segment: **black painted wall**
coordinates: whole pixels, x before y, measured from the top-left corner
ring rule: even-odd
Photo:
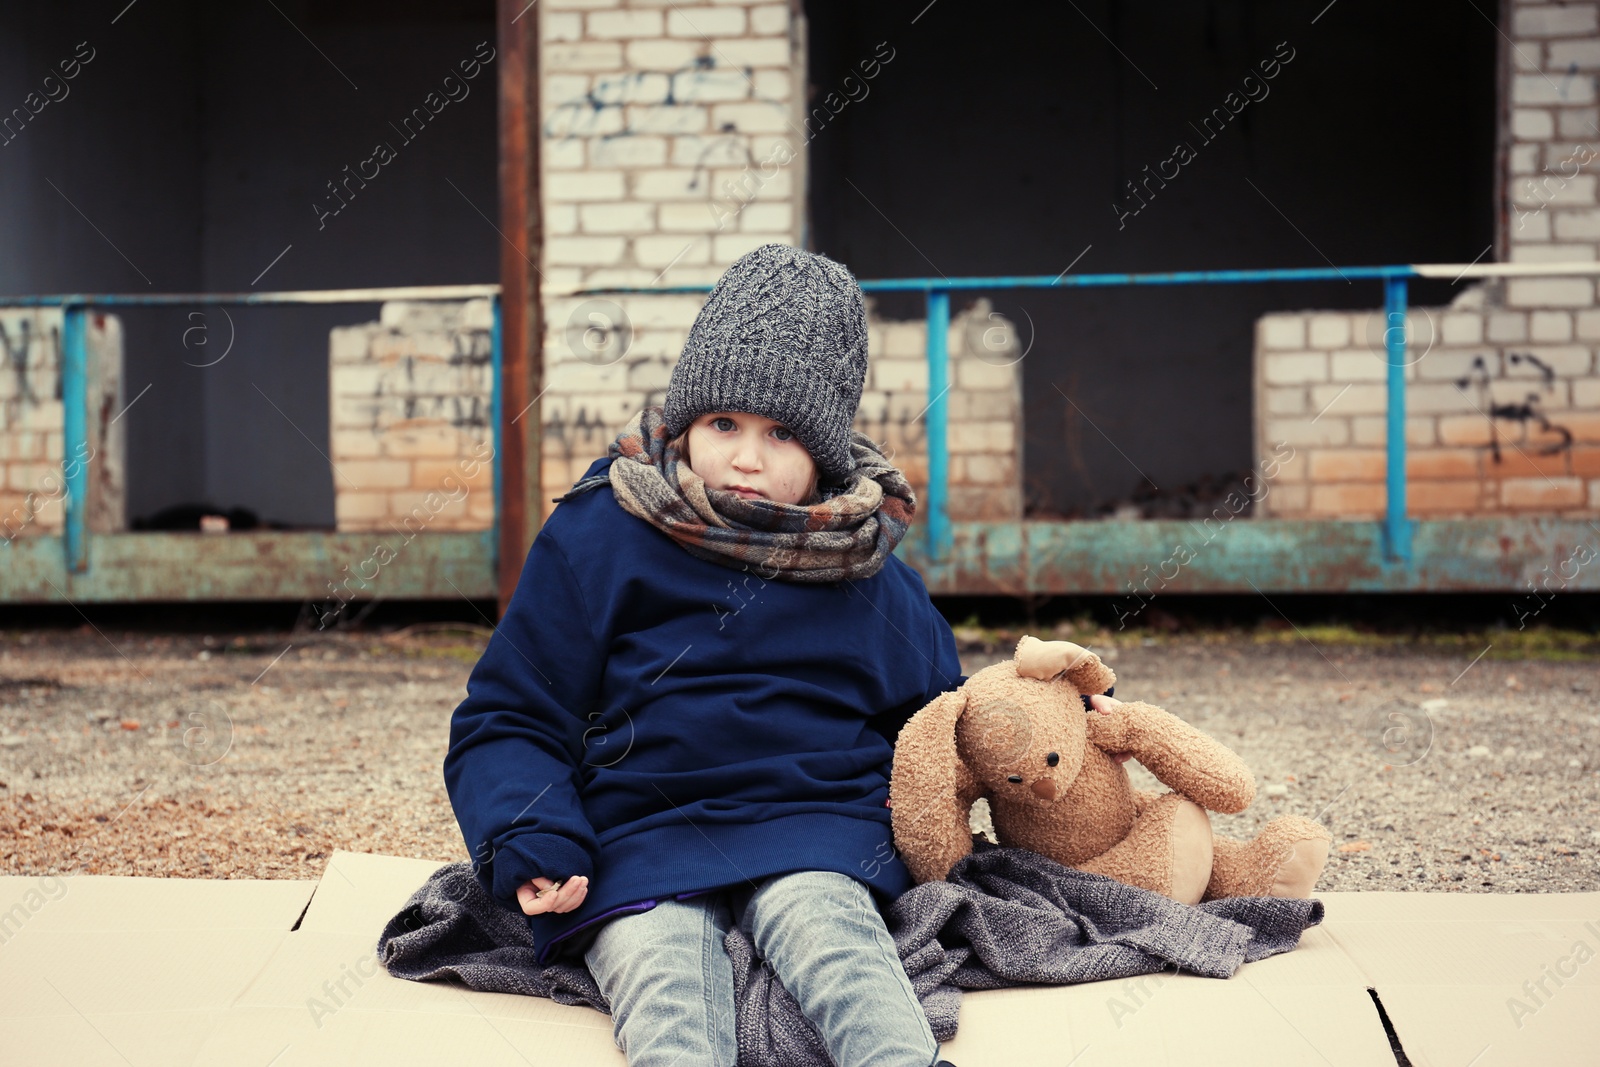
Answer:
[[[1472,261],[1492,240],[1496,31],[1472,5],[1297,2],[994,4],[949,0],[863,4],[840,0],[808,0],[812,102],[838,112],[811,125],[810,246],[845,262],[861,277],[1030,274],[1087,273]],[[1035,328],[1024,366],[1026,507],[1037,516],[1094,514],[1135,496],[1168,498],[1149,510],[1169,512],[1187,484],[1236,481],[1251,465],[1251,352],[1254,320],[1269,309],[1380,307],[1379,282],[1145,289],[995,292],[996,308]],[[921,317],[920,297],[880,299],[879,309],[896,317]],[[1454,289],[1438,283],[1413,286],[1412,303],[1446,303]],[[1214,107],[1239,112],[1208,139],[1196,128]],[[1142,208],[1124,183],[1147,179],[1146,167],[1171,179],[1141,187]],[[892,50],[893,58],[866,81],[860,63]]]
[[[409,140],[392,129],[485,41],[494,46],[491,2],[280,0],[273,4],[74,2],[55,5],[6,5],[0,12],[0,105],[9,109],[85,39],[97,54],[71,83],[71,95],[46,107],[0,155],[0,293],[231,291],[490,282],[498,279],[498,236],[483,216],[497,218],[496,67],[491,62]],[[188,500],[249,507],[267,521],[296,526],[332,526],[334,497],[328,462],[327,331],[335,324],[373,320],[375,304],[333,308],[125,311],[127,399],[152,386],[127,413],[129,517]],[[320,218],[314,203],[333,204],[325,184],[372,156],[377,141],[388,141],[396,155],[338,214]]]
[[[0,8],[0,111],[40,108],[24,125],[13,124],[0,151],[0,290],[2,294],[185,291],[201,288],[199,204],[202,194],[195,64],[200,50],[189,4],[149,5],[137,20],[126,15],[113,26],[106,4],[8,4]],[[123,417],[131,462],[128,472],[129,501],[197,499],[205,494],[204,425],[194,414],[201,409],[204,379],[161,354],[183,335],[183,311],[119,310],[123,322],[127,400],[154,381],[152,389]],[[72,68],[76,54],[92,58]]]

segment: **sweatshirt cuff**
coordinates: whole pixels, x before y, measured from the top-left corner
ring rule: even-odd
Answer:
[[[554,834],[532,833],[518,836],[507,842],[494,857],[492,895],[501,902],[520,909],[516,891],[523,884],[536,877],[545,877],[556,881],[576,876],[593,877],[593,863],[586,851],[568,838]]]

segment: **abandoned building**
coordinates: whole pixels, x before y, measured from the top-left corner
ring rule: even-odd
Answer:
[[[872,353],[856,428],[890,447],[925,505],[902,550],[937,592],[1096,592],[1279,589],[1523,589],[1530,581],[1596,582],[1561,569],[1600,511],[1600,206],[1593,167],[1600,138],[1597,4],[1334,6],[1309,14],[1266,3],[1015,5],[976,16],[956,3],[735,2],[286,0],[275,6],[189,3],[111,10],[75,2],[0,13],[0,516],[3,600],[496,596],[544,514],[642,405],[657,403],[706,289],[741,254],[771,240],[808,247],[846,263],[869,291]]]

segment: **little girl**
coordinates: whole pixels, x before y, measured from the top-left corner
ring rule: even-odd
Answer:
[[[834,260],[772,243],[741,257],[719,280],[693,325],[661,406],[645,407],[566,495],[533,541],[517,589],[452,718],[444,780],[480,881],[498,901],[525,912],[542,961],[581,957],[610,1003],[616,1041],[631,1065],[736,1065],[734,974],[723,940],[737,922],[821,1036],[830,1058],[841,1067],[931,1067],[939,1049],[878,910],[913,884],[894,847],[887,801],[893,742],[904,721],[940,693],[963,683],[953,634],[913,569],[892,555],[916,508],[905,477],[853,424],[868,364],[864,300],[853,275]]]

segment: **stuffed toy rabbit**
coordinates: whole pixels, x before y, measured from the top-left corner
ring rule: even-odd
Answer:
[[[1238,813],[1254,800],[1255,778],[1237,754],[1163,709],[1143,702],[1123,702],[1108,712],[1088,708],[1087,694],[1104,693],[1115,681],[1114,673],[1095,654],[1073,643],[1022,636],[1012,658],[977,671],[959,689],[941,694],[909,719],[896,742],[890,788],[891,821],[896,845],[917,883],[943,879],[956,861],[970,851],[969,809],[978,797],[987,797],[999,844],[1029,849],[1071,867],[1108,876],[1191,904],[1220,897],[1247,896],[1308,897],[1326,862],[1332,836],[1322,826],[1300,816],[1275,817],[1249,842],[1212,834],[1208,812]],[[1136,790],[1115,755],[1129,753],[1173,791],[1158,793]]]

